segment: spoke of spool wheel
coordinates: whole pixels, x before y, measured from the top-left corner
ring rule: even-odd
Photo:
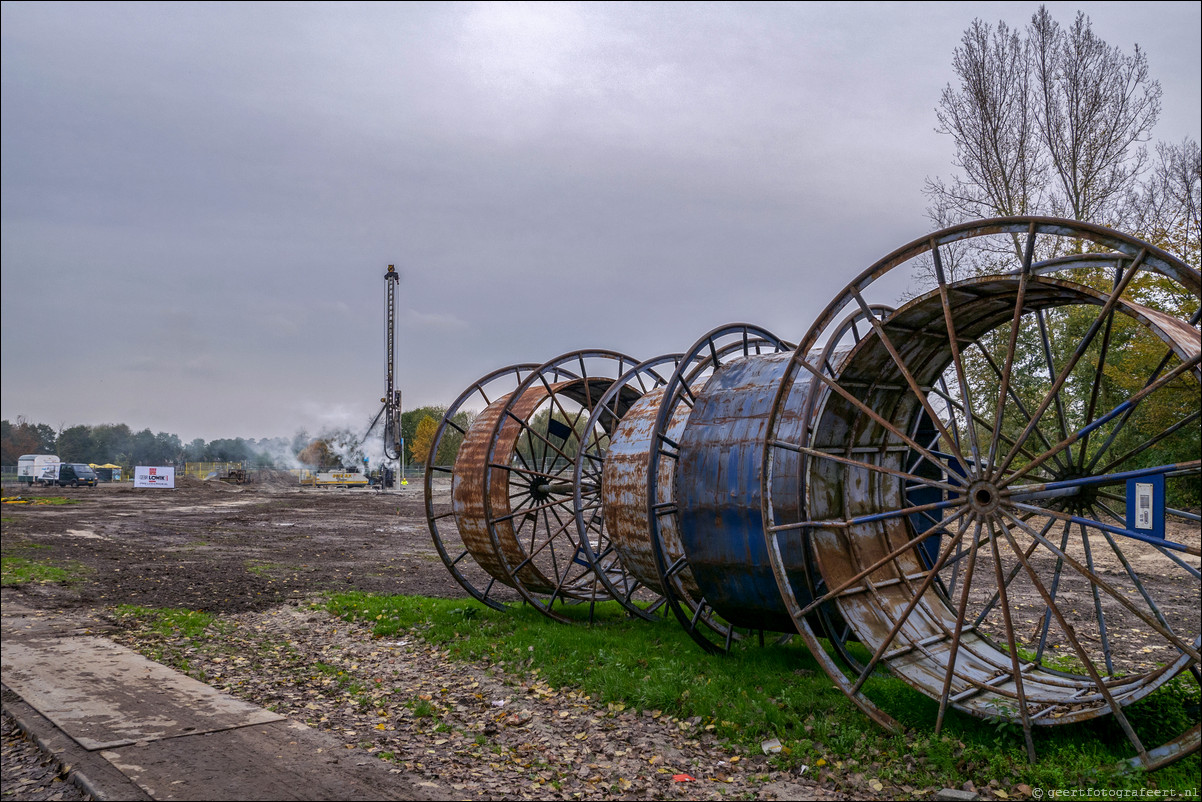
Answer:
[[[1029,762],[1034,763],[1036,759],[1031,728],[1030,715],[1027,707],[1024,683],[1012,620],[1006,585],[1003,580],[1001,558],[996,533],[992,533],[991,546],[994,568],[995,580],[997,584],[1011,665],[1012,676],[1015,686]],[[996,525],[1001,527],[1009,538],[1009,530],[998,521]],[[995,522],[991,519],[988,523],[989,529],[993,529]]]
[[[968,551],[968,564],[957,612],[957,618],[953,633],[950,652],[942,690],[939,701],[939,707],[934,734],[940,735],[949,698],[951,685],[955,671],[957,654],[959,649],[971,586],[982,525],[978,519],[974,523],[973,541]]]
[[[1071,435],[1035,460],[1028,463],[1008,475],[998,483],[999,489],[1004,488],[1054,456],[1090,431],[1097,428],[1122,414],[1125,410],[1138,406],[1150,395],[1202,362],[1202,354],[1198,354],[1183,362],[1167,374],[1112,409],[1107,413]]]
[[[934,566],[930,569],[916,591],[912,595],[906,607],[893,624],[890,630],[880,644],[852,687],[852,693],[859,693],[862,687],[884,655],[911,614],[931,585],[938,572],[953,550],[961,541],[971,522],[972,518],[965,518],[956,534],[944,547]]]
[[[1162,555],[1170,559],[1196,579],[1202,579],[1202,572],[1197,568],[1186,563],[1172,551],[1154,543],[1149,543]],[[1125,519],[1109,507],[1099,501],[1095,500],[1095,506],[1101,507],[1106,513],[1125,527]],[[1098,495],[1114,498],[1118,501],[1125,503],[1125,498],[1116,497],[1103,493]],[[1108,531],[1100,528],[1100,531]]]
[[[1118,466],[1141,453],[1162,440],[1170,436],[1182,428],[1196,422],[1200,416],[1200,412],[1196,410],[1183,419],[1178,421],[1142,443],[1129,450],[1121,456],[1113,460],[1096,473],[1103,474],[1109,473]]]
[[[545,548],[549,551],[552,565],[552,576],[556,578],[560,576],[556,551],[554,545],[555,540],[554,535],[549,534],[544,542],[544,546],[539,549]],[[552,527],[550,520],[550,507],[542,512],[545,531],[550,532]],[[533,549],[534,537],[536,532],[532,532],[531,553],[530,560],[538,552]]]
[[[932,387],[933,392],[943,398],[948,405],[955,410],[966,413],[964,406],[951,397]],[[1011,445],[1016,444],[1013,439],[1001,433],[997,433],[994,441],[1003,441]],[[973,422],[986,426],[988,422],[975,413],[971,416]],[[1030,459],[1035,459],[1036,455],[1032,453],[1028,450],[1020,447],[1020,452]],[[956,419],[952,416],[953,421]]]
[[[1096,585],[1091,585],[1092,594],[1094,602],[1095,616],[1098,624],[1100,638],[1103,649],[1103,656],[1108,675],[1112,675],[1114,671],[1109,640],[1099,591]],[[1079,525],[1084,553],[1086,558],[1086,565],[1092,574],[1095,569],[1087,530],[1084,525]]]
[[[1126,411],[1115,428],[1108,436],[1102,447],[1092,457],[1084,472],[1093,472],[1094,467],[1111,446],[1121,430],[1134,412],[1134,408]],[[1177,354],[1169,347],[1155,370],[1151,373],[1144,386],[1146,388],[1156,381],[1163,371]],[[1190,317],[1190,326],[1197,325],[1202,314],[1201,308]]]
[[[1050,606],[1045,605],[1045,609],[1041,617],[1040,636],[1035,655],[1036,662],[1041,662],[1046,646],[1052,618]],[[1062,557],[1057,557],[1050,593],[1051,604],[1055,604],[1064,563]],[[1067,547],[1071,531],[1071,522],[1065,521],[1062,533],[1060,549],[1064,551]],[[1037,544],[1038,540],[1033,540],[1033,544]]]
[[[1048,408],[1059,394],[1064,384],[1097,334],[1105,318],[1110,314],[1130,282],[1138,272],[1147,252],[1145,248],[1133,262],[1111,294],[1107,298],[1100,311],[1070,357],[1057,375],[1055,380],[1033,415],[1031,420],[1018,438],[1018,442],[1024,442]],[[1016,449],[1010,449],[994,475],[1003,476],[1016,455]],[[1060,451],[1059,447],[1054,452],[1050,452],[1045,456],[1049,457]],[[1062,442],[1061,446],[1066,447],[1067,443]]]
[[[539,468],[545,472],[547,455],[549,450],[553,451],[569,463],[574,462],[560,447],[553,444],[547,436],[534,429],[525,421],[519,418],[515,415],[511,415],[524,429],[524,433],[528,433],[530,439],[537,439],[542,446],[540,450],[541,454]],[[533,443],[531,443],[531,453],[534,453]]]
[[[542,511],[548,507],[565,503],[560,500],[537,505],[533,505],[525,509],[518,509],[501,516],[497,516],[489,519],[488,524],[494,524],[512,520],[520,516],[524,516]]]
[[[986,360],[999,376],[1001,382],[995,410],[995,419],[988,457],[988,478],[992,479],[997,473],[994,468],[996,461],[999,434],[1003,431],[1003,415],[1006,398],[1012,393],[1009,381],[1013,365],[1022,313],[1025,302],[1025,295],[1035,249],[1036,232],[1034,223],[1029,224],[1023,255],[1015,306],[1010,326],[1007,348],[1004,363],[1004,370],[1000,372],[985,348],[977,341],[978,348],[985,356]]]
[[[913,548],[923,540],[935,534],[935,528],[946,534],[951,534],[947,527],[970,511],[969,507],[965,506],[948,518],[944,520],[940,526],[922,533],[913,538],[834,588],[828,591],[812,601],[802,609],[797,618],[802,618],[809,614],[822,605],[838,596],[847,589],[855,585],[864,578]]]
[[[1042,346],[1049,377],[1057,376],[1052,355],[1052,349],[1043,310],[1038,308],[1035,313]],[[1069,434],[1069,429],[1064,411],[1063,401],[1060,392],[1055,394],[1053,405],[1056,413],[1056,420],[1061,439],[1067,441]],[[1072,464],[1073,460],[1071,446],[1066,446],[1064,454],[1067,463]],[[1113,316],[1113,311],[1107,319],[1111,320]]]
[[[1114,316],[1113,311],[1107,319],[1093,381],[1086,413],[1084,420],[1087,424],[1092,421],[1103,379],[1106,360],[1110,346]],[[1089,439],[1089,433],[1081,441],[1077,469],[1077,473],[1084,473]],[[1121,268],[1117,265],[1113,285],[1117,286],[1121,276]]]
[[[865,523],[870,523],[894,519],[932,510],[939,510],[965,506],[967,502],[962,498],[912,506],[881,513],[877,513],[846,520],[811,520],[795,522],[767,527],[767,531],[774,533],[809,528],[845,528]]]
[[[698,622],[701,621],[709,608],[709,602],[703,597],[697,604],[692,616],[689,626],[690,630],[696,631]]]
[[[1092,572],[1064,551],[1054,545],[1003,507],[1002,512],[1017,523],[1022,529],[1036,539],[1047,549],[1059,557],[1088,581],[1095,584],[1146,624],[1169,641],[1183,653],[1195,660],[1200,660],[1198,649],[1187,644],[1174,634],[1166,630],[1153,618],[1130,602],[1126,595],[1119,592],[1101,577]]]
[[[940,375],[938,381],[939,390],[938,393],[950,406],[954,406],[950,393],[947,388],[947,384],[943,375]],[[954,413],[948,415],[951,423],[954,440],[958,447],[962,441],[958,421]],[[939,442],[937,437],[928,444],[928,448],[932,448]],[[911,471],[917,466],[911,466]],[[832,376],[834,372],[832,369]]]
[[[968,464],[950,434],[931,405],[926,393],[922,389],[899,354],[880,321],[874,316],[859,290],[853,290],[853,295],[864,314],[870,322],[879,340],[889,353],[894,363],[917,400],[930,418],[931,422],[940,432],[946,440],[951,451],[961,464]]]
[[[878,464],[856,460],[828,452],[778,440],[771,440],[769,445],[780,449],[803,454],[816,458],[828,460],[853,467],[886,474],[907,480],[923,486],[941,489],[951,493],[962,493],[962,487],[943,482],[933,478],[891,468]],[[936,463],[940,468],[946,470],[946,466],[942,463]]]
[[[1000,591],[995,591],[971,625],[975,629],[981,625],[1000,599]],[[1011,568],[1003,586],[1008,590],[1010,585],[1021,570],[1021,566],[1017,564]],[[1056,519],[1050,519],[1044,527],[1043,532],[1046,536],[1047,531],[1056,523]],[[1038,543],[1033,541],[1026,552],[1027,558],[1032,554]],[[992,533],[989,538],[992,540]]]
[[[1143,760],[1147,761],[1147,753],[1120,706],[1099,674],[1095,665],[1081,645],[1073,628],[1050,598],[1046,589],[1037,574],[1023,555],[1008,527],[1001,527],[1014,553],[1022,564],[1045,603],[1057,620],[1058,624],[1075,651],[1079,660],[1084,664],[1095,686],[1105,699],[1128,739]],[[1026,530],[1026,525],[1016,519],[1013,520]],[[1013,518],[1008,511],[1002,510],[1004,515]]]
[[[931,252],[937,277],[953,364],[968,419],[969,442],[975,465],[981,465],[981,454],[976,427],[973,423],[975,415],[968,383],[962,361],[958,337],[953,317],[946,279],[943,269],[939,248],[932,242]],[[958,439],[951,439],[956,451],[960,451]]]
[[[828,387],[861,412],[934,464],[942,464],[942,461],[929,450],[901,431],[831,378],[822,373],[803,357],[796,357],[797,364]]]
[[[1010,402],[1019,412],[1029,425],[1032,419],[1029,411],[1021,399],[1009,384],[1009,375],[1004,376],[987,350],[978,340],[976,344],[979,351],[993,372],[1006,387],[1006,395],[999,393],[999,403],[1005,397],[1009,398]],[[996,456],[996,448],[1001,445],[1002,437],[1012,449],[1016,445],[1021,448],[1023,444],[1008,436],[1004,436],[1001,430],[995,428],[995,442],[991,442],[991,451],[995,452],[990,464]],[[1033,432],[1041,442],[1045,449],[1050,449],[1052,444],[1040,428],[1036,426]],[[1057,457],[1055,461],[1058,468],[1064,471],[1068,467]],[[1021,453],[1025,456],[1029,456],[1030,452],[1024,448]],[[1001,411],[1004,412],[1006,404],[1001,404]],[[996,473],[992,475],[996,478]]]

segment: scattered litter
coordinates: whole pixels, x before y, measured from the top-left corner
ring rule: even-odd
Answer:
[[[761,747],[765,755],[766,754],[775,754],[781,752],[782,748],[781,743],[777,738],[761,741]]]
[[[675,774],[672,778],[674,782],[691,782],[695,781],[695,778],[687,774]]]
[[[502,707],[506,704],[506,700],[495,700],[491,702],[492,706],[497,708]]]

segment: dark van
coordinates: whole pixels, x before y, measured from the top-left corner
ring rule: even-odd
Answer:
[[[59,468],[57,480],[53,482],[59,486],[67,486],[76,487],[81,486],[96,487],[98,480],[96,472],[88,464],[72,463],[62,463]]]

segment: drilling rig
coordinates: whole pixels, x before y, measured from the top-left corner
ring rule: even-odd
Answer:
[[[387,459],[399,461],[403,460],[403,439],[401,425],[401,391],[395,388],[395,333],[396,289],[399,284],[400,276],[393,265],[389,265],[386,274],[386,392],[381,400],[384,406],[381,413],[384,417],[384,452]]]
[[[400,482],[405,485],[403,442],[401,423],[401,391],[395,388],[395,347],[396,289],[401,278],[394,265],[389,265],[385,275],[386,283],[386,389],[381,401],[383,406],[372,421],[359,444],[360,448],[383,418],[383,452],[386,460],[400,462],[401,472]],[[390,470],[383,464],[380,469],[380,488],[387,486],[386,477]]]

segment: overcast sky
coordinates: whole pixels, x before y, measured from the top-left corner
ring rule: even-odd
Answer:
[[[938,94],[951,79],[951,53],[974,16],[1023,27],[1037,3],[538,4],[120,4],[3,3],[2,35],[2,388],[2,416],[58,425],[118,423],[196,438],[284,436],[336,426],[365,427],[384,391],[384,272],[390,262],[399,268],[399,379],[406,407],[449,402],[482,374],[514,362],[540,362],[574,348],[610,348],[642,358],[685,349],[709,328],[732,321],[754,322],[796,341],[825,304],[860,270],[929,229],[921,191],[925,178],[951,174],[952,142],[934,131]],[[1048,8],[1064,26],[1082,9],[1101,38],[1128,51],[1139,43],[1165,93],[1154,139],[1173,142],[1200,137],[1202,3],[1053,3]]]

